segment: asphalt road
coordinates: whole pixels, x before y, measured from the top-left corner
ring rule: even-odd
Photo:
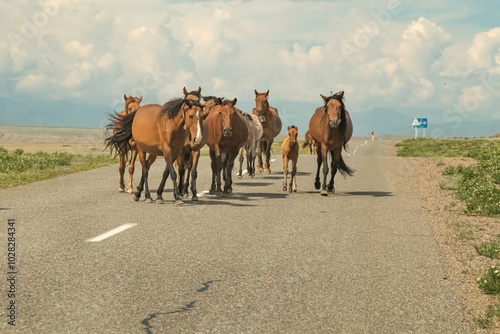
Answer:
[[[0,307],[2,311],[0,332],[41,333],[464,333],[471,332],[465,323],[463,312],[450,288],[445,269],[416,187],[419,179],[404,158],[396,158],[393,143],[385,140],[373,142],[354,137],[350,145],[351,156],[345,155],[345,162],[356,170],[355,176],[347,179],[337,176],[337,194],[322,198],[314,187],[315,157],[306,154],[299,157],[298,193],[282,192],[282,164],[279,156],[273,156],[272,174],[235,179],[234,194],[226,199],[204,194],[196,204],[188,200],[183,204],[174,206],[171,181],[167,183],[164,205],[133,201],[132,196],[118,192],[118,176],[117,165],[0,191],[0,257],[2,270]],[[15,219],[16,257],[15,298],[8,298],[7,236],[8,218]],[[198,191],[208,190],[210,179],[208,156],[200,161]],[[124,224],[137,224],[99,242],[87,241]],[[151,173],[151,187],[156,189],[163,166],[163,160],[157,160]],[[16,302],[16,327],[7,325],[10,299]]]

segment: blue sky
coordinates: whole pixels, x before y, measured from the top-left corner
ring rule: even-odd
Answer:
[[[162,103],[173,97],[179,97],[184,86],[191,90],[201,86],[204,94],[224,96],[250,102],[254,99],[254,90],[263,91],[270,90],[270,101],[297,101],[321,104],[320,94],[344,90],[348,108],[352,114],[376,108],[389,108],[400,111],[438,109],[443,111],[442,122],[455,118],[467,119],[473,116],[500,119],[500,1],[419,1],[401,0],[379,1],[241,1],[167,1],[163,0],[123,1],[44,0],[36,1],[19,0],[0,3],[0,32],[4,37],[0,42],[0,96],[21,99],[69,100],[79,103],[91,102],[114,109],[121,109],[123,94],[143,95],[145,103]]]

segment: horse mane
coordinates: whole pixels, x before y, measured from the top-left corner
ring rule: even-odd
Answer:
[[[242,115],[252,121],[253,120],[250,114],[249,114],[245,112],[243,112]]]
[[[204,101],[215,100],[217,101],[218,99],[218,97],[214,96],[204,96],[202,97]]]
[[[237,104],[235,102],[233,105],[233,101],[235,100],[224,99],[222,100],[221,98],[220,105],[226,105],[231,104],[233,106]]]
[[[174,98],[166,102],[162,107],[162,113],[166,114],[169,118],[172,118],[176,116],[179,112],[180,111],[183,104],[186,100],[185,98]]]
[[[298,130],[297,126],[293,125],[291,125],[290,128],[294,128]]]

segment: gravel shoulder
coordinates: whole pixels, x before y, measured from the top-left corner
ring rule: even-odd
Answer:
[[[478,287],[476,281],[490,265],[497,264],[499,260],[494,260],[478,255],[474,246],[489,240],[500,233],[500,219],[488,217],[468,216],[464,214],[464,204],[454,196],[453,191],[441,189],[439,184],[443,177],[442,173],[447,166],[468,165],[475,163],[473,159],[465,158],[406,158],[418,173],[419,183],[418,189],[425,204],[425,208],[428,213],[428,219],[443,257],[449,277],[448,278],[455,293],[463,305],[467,319],[478,333],[499,333],[500,325],[494,322],[490,329],[480,329],[473,319],[483,316],[489,304],[498,303],[498,298],[484,294]]]

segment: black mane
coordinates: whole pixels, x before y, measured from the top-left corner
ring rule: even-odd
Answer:
[[[162,110],[162,112],[166,114],[169,118],[172,118],[176,116],[179,112],[180,111],[183,104],[186,100],[185,98],[173,98],[163,105]]]

